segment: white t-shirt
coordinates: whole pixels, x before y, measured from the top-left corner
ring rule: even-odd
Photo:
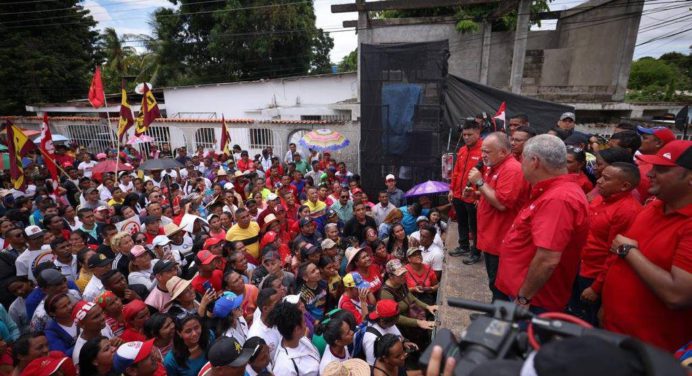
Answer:
[[[133,191],[134,190],[134,186],[131,180],[128,185],[124,185],[123,183],[119,183],[118,185],[120,189],[121,189],[123,193],[128,193]]]
[[[145,270],[137,271],[129,273],[128,278],[128,284],[132,285],[136,284],[140,284],[145,286],[150,292],[156,284],[153,272],[153,266],[160,260],[156,259],[153,259],[150,264],[149,268]]]
[[[276,350],[275,361],[272,371],[273,375],[290,376],[317,376],[319,371],[320,363],[320,357],[318,351],[308,338],[302,337],[296,348],[288,348],[284,347],[279,344],[279,348]]]
[[[17,276],[26,276],[35,283],[36,279],[33,273],[33,269],[41,262],[53,262],[52,258],[53,256],[49,249],[48,251],[42,249],[38,250],[31,250],[27,249],[19,255],[15,262]]]
[[[77,257],[74,255],[72,255],[72,260],[69,264],[63,263],[56,258],[53,262],[60,270],[62,275],[66,277],[66,279],[73,281],[77,280],[79,276],[78,267]]]
[[[429,265],[434,271],[442,271],[443,267],[444,251],[433,242],[427,250],[421,247],[423,260],[424,263]]]
[[[77,169],[83,172],[83,176],[89,178],[93,177],[92,176],[92,171],[94,167],[97,163],[96,161],[91,160],[87,162],[82,162],[78,165]]]
[[[372,333],[366,332],[363,336],[362,343],[363,349],[365,353],[367,363],[371,365],[371,366],[375,364],[374,347],[375,342],[378,337]],[[389,328],[384,329],[376,323],[371,326],[378,331],[381,335],[390,334],[401,336],[399,329],[394,325]]]
[[[80,335],[77,339],[74,346],[72,358],[74,365],[78,367],[79,361],[79,356],[81,349],[87,341]],[[113,338],[115,336],[108,325],[104,325],[106,326],[101,330],[101,335],[109,339]]]
[[[227,337],[232,337],[236,339],[240,345],[244,345],[247,338],[249,328],[247,323],[245,319],[241,315],[236,321],[236,328],[230,327],[223,335]]]
[[[255,319],[247,334],[247,339],[256,336],[264,339],[267,344],[269,348],[272,360],[273,361],[277,349],[280,345],[282,337],[275,326],[270,328],[263,323],[261,319]],[[258,308],[257,311],[261,311]]]
[[[172,254],[177,264],[184,266],[188,263],[183,259],[187,255],[192,251],[193,241],[189,235],[185,234],[183,238],[182,244],[178,245],[170,243]]]
[[[433,245],[435,245],[439,247],[440,248],[444,248],[444,245],[441,237],[439,231],[435,236],[433,241]],[[419,242],[420,242],[420,231],[415,231],[409,236],[415,239]]]
[[[100,279],[94,275],[89,281],[85,287],[83,293],[83,299],[88,302],[93,302],[95,298],[99,296],[104,290],[104,287]]]
[[[329,345],[327,345],[322,356],[319,367],[319,373],[322,374],[324,373],[324,370],[328,364],[334,361],[342,362],[347,360],[351,358],[347,347],[345,347],[345,358],[340,358],[332,354],[331,350]]]

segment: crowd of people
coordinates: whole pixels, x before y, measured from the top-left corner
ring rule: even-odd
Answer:
[[[328,152],[302,155],[292,143],[284,156],[275,156],[269,147],[253,158],[236,144],[231,156],[201,148],[189,156],[185,146],[172,151],[169,144],[149,147],[145,154],[129,146],[94,155],[76,144],[56,147],[56,161],[64,172],[59,183],[48,180],[41,155],[27,155],[23,161],[28,185],[24,190],[0,189],[0,289],[0,374],[15,375],[315,375],[399,375],[419,371],[415,360],[429,344],[437,310],[436,302],[446,256],[461,256],[468,265],[484,260],[493,299],[511,300],[535,312],[566,311],[605,329],[633,336],[672,352],[692,339],[692,219],[692,142],[678,141],[669,129],[619,125],[607,144],[574,129],[575,115],[565,112],[549,134],[538,135],[523,114],[510,119],[507,132],[490,132],[478,121],[465,122],[450,185],[449,204],[436,206],[428,196],[405,199],[394,175],[385,175],[374,203],[360,187],[360,177]],[[138,168],[144,159],[175,158],[181,168],[144,171]],[[457,218],[459,247],[447,251],[445,218]],[[117,158],[126,171],[101,171],[98,162]]]

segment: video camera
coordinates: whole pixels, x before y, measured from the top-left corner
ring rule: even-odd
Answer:
[[[634,352],[641,363],[645,375],[685,375],[684,371],[671,355],[658,349],[626,336],[585,326],[583,322],[575,317],[562,313],[549,313],[535,315],[524,308],[508,301],[496,301],[490,304],[456,298],[448,298],[448,306],[483,312],[487,315],[477,316],[462,334],[460,340],[448,329],[438,329],[432,344],[422,353],[419,361],[425,370],[429,362],[433,347],[437,345],[443,348],[444,359],[452,356],[456,361],[454,376],[470,375],[476,367],[484,363],[499,360],[524,360],[541,345],[536,337],[540,338],[540,343],[547,343],[561,338],[594,336],[614,345],[625,351]],[[523,329],[528,322],[528,331]]]

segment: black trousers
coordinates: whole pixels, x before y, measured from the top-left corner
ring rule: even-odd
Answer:
[[[495,287],[495,282],[499,265],[499,256],[490,254],[486,252],[484,255],[486,270],[488,277],[489,287],[491,291],[493,301],[498,300],[502,300],[504,295]]]
[[[581,300],[581,295],[584,290],[592,285],[595,279],[591,278],[588,278],[577,275],[573,285],[573,291],[568,308],[568,312],[584,320],[597,327],[599,327],[598,314],[601,304],[600,299],[593,303]]]
[[[456,212],[458,225],[459,247],[466,249],[470,249],[470,235],[475,241],[477,230],[476,207],[474,203],[467,203],[457,198],[453,198],[452,203]],[[472,250],[475,252],[475,246]]]

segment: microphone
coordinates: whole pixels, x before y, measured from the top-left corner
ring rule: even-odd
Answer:
[[[475,168],[479,170],[479,171],[483,168],[484,164],[482,159],[476,164]],[[466,187],[470,189],[473,183],[469,181],[467,181]]]

